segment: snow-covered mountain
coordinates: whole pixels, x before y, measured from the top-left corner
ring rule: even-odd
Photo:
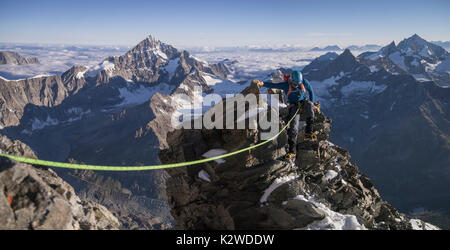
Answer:
[[[358,56],[359,58],[366,59],[366,64],[373,65],[374,69],[382,67],[392,73],[401,74],[407,73],[410,74],[420,81],[428,81],[432,80],[443,86],[449,86],[450,78],[450,54],[443,48],[432,43],[428,42],[416,34],[403,40],[397,45],[393,42],[376,52],[365,52]],[[393,63],[397,67],[391,67]]]
[[[333,60],[334,54],[328,54],[315,60],[303,69],[304,76],[310,81],[324,112],[333,119],[333,129],[330,140],[348,149],[364,173],[371,177],[383,196],[405,212],[420,207],[431,210],[450,208],[444,205],[448,191],[448,169],[450,156],[449,143],[450,88],[440,86],[433,81],[419,81],[392,61],[388,55],[394,58],[410,47],[422,51],[424,47],[420,48],[418,44],[429,44],[423,43],[417,44],[408,39],[397,46],[393,43],[376,52],[355,57],[348,49]],[[443,52],[438,48],[430,46],[430,53],[437,55],[442,52],[441,58],[446,57],[448,52]]]
[[[164,82],[173,85],[179,84],[193,69],[200,71],[225,77],[229,73],[223,64],[210,64],[193,57],[186,51],[179,51],[172,46],[164,43],[150,36],[149,36],[128,52],[121,56],[109,57],[95,67],[86,72],[88,77],[97,77],[97,82],[102,83],[108,82],[109,78],[120,77],[129,82],[148,83],[152,84]]]

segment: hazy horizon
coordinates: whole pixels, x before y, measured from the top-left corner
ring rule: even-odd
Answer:
[[[317,2],[281,0],[276,2],[268,1],[233,1],[219,2],[199,0],[194,2],[171,0],[149,2],[140,0],[126,1],[65,1],[57,2],[46,0],[41,1],[5,0],[0,5],[3,11],[0,20],[1,43],[26,44],[111,46],[133,46],[150,35],[166,43],[181,47],[225,47],[264,46],[273,47],[287,45],[306,47],[335,45],[342,46],[372,44],[383,45],[393,41],[397,42],[416,33],[429,41],[450,41],[450,18],[447,12],[450,8],[450,2],[441,0],[419,1],[379,1],[375,3],[364,1],[351,1],[339,2],[330,0]]]

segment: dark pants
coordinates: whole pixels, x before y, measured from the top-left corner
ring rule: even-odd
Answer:
[[[304,115],[306,123],[305,133],[312,133],[312,125],[314,118],[313,102],[307,100],[303,100],[300,104],[301,104],[301,114],[300,110],[290,124],[288,131],[288,135],[289,153],[296,153],[297,149],[296,148],[297,137],[299,132],[300,115]],[[298,104],[289,104],[289,120],[293,117],[297,110],[299,106]]]

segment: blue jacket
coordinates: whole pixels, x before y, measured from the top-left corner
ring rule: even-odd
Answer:
[[[290,104],[294,104],[299,102],[307,98],[306,93],[305,94],[302,90],[301,92],[301,86],[299,85],[300,86],[296,88],[292,88],[292,90],[289,96],[288,97],[288,103]],[[264,82],[264,86],[262,87],[280,89],[282,90],[287,94],[289,90],[289,83],[287,82],[282,82],[275,84],[270,81],[266,81],[268,82]],[[315,99],[313,90],[308,80],[304,78],[303,83],[303,84],[305,88],[309,94],[309,98],[313,103]]]

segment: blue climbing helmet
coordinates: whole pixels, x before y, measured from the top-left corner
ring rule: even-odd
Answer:
[[[303,77],[301,72],[297,70],[296,70],[291,73],[290,82],[290,84],[294,86],[292,87],[298,87],[299,84],[303,82]]]
[[[303,77],[301,72],[297,70],[296,70],[292,72],[290,76],[286,75],[284,75],[284,80],[289,82],[289,89],[287,93],[288,97],[292,92],[294,88],[296,88],[295,89],[300,86],[300,88],[301,92],[306,93],[306,90],[303,84]]]

